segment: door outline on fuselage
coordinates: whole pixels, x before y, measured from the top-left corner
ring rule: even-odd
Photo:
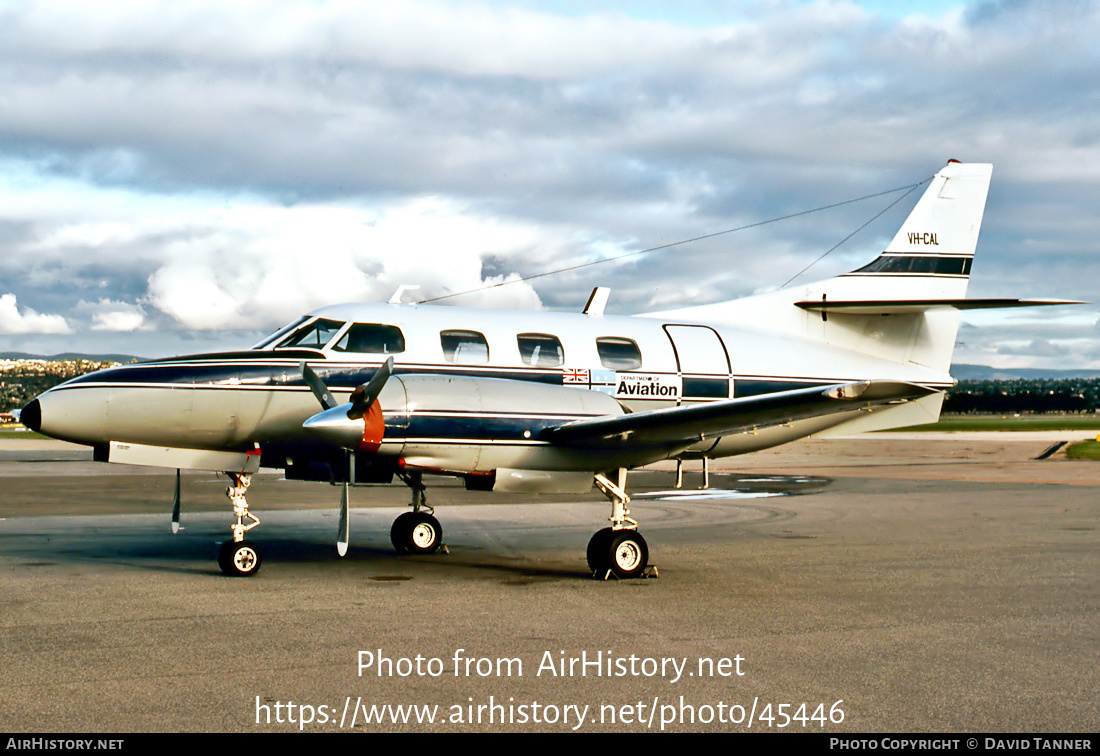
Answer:
[[[677,402],[677,407],[687,400],[703,401],[726,399],[732,397],[732,365],[727,348],[720,334],[711,326],[697,324],[677,323],[666,323],[662,327],[670,341],[676,361],[677,372],[681,385],[681,389]],[[700,336],[704,333],[710,333],[702,339],[712,341],[704,350],[707,356],[698,363],[693,362],[695,353],[689,340]],[[712,372],[715,353],[724,360],[725,368],[724,372]],[[689,391],[689,386],[693,386],[694,380],[694,387],[706,388],[707,393],[696,394]],[[724,392],[715,392],[721,381],[724,382]],[[706,370],[694,370],[693,367],[706,367]],[[681,337],[678,343],[677,334]],[[685,381],[685,374],[689,377]]]

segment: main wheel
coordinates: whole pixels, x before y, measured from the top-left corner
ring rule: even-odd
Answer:
[[[391,540],[399,553],[416,554],[429,554],[438,551],[442,542],[442,527],[438,520],[432,515],[422,512],[405,512],[395,520],[391,529]]]
[[[257,546],[248,540],[238,542],[230,541],[223,544],[219,549],[218,560],[219,566],[225,575],[235,577],[251,577],[257,573],[261,565],[261,555]]]
[[[409,553],[408,546],[410,532],[414,513],[410,512],[404,512],[395,519],[391,527],[391,541],[396,551],[400,554],[405,554]]]
[[[609,543],[614,534],[613,528],[607,527],[596,532],[590,540],[587,549],[586,557],[590,570],[594,573],[600,573],[599,577],[603,577],[606,570],[610,568],[610,560]]]
[[[608,556],[610,560],[610,569],[619,579],[625,579],[641,577],[648,563],[648,548],[645,540],[638,531],[628,530],[622,530],[614,534],[609,543]]]

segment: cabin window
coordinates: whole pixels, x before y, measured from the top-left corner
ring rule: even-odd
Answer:
[[[405,351],[405,341],[401,330],[396,326],[381,324],[366,324],[358,323],[352,325],[333,347],[334,351],[345,352],[387,354],[397,354]]]
[[[474,331],[458,330],[445,330],[440,333],[441,343],[445,358],[450,362],[461,364],[486,364],[489,360],[489,350],[487,342],[483,334]]]
[[[605,368],[615,370],[636,370],[641,368],[642,364],[641,352],[636,342],[630,339],[617,337],[601,337],[596,340],[598,353],[602,364]]]
[[[325,319],[318,319],[304,328],[296,332],[279,344],[277,348],[303,347],[319,349],[324,347],[340,329],[343,325],[343,322]]]
[[[526,333],[516,336],[521,357],[525,364],[537,367],[558,367],[564,363],[564,352],[560,340],[555,336],[549,334]]]

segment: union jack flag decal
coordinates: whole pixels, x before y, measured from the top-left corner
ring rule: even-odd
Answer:
[[[588,383],[590,378],[588,369],[567,369],[563,371],[563,383]]]

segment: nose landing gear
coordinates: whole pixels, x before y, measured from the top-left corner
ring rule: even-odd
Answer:
[[[251,482],[251,473],[226,473],[233,483],[227,490],[226,494],[232,505],[236,521],[231,527],[233,534],[233,540],[224,543],[219,547],[218,564],[224,574],[235,577],[250,577],[256,574],[260,567],[262,560],[259,548],[253,543],[244,539],[245,533],[261,524],[259,518],[249,512],[245,494]]]

